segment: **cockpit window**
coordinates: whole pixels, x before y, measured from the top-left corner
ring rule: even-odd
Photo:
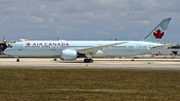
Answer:
[[[14,46],[9,46],[9,48],[12,48]]]

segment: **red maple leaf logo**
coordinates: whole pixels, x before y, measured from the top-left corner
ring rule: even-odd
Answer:
[[[155,33],[154,31],[153,34],[155,37],[155,39],[162,39],[163,35],[164,37],[164,32],[160,33],[162,32],[158,29]]]
[[[26,43],[27,46],[30,46],[30,43]]]

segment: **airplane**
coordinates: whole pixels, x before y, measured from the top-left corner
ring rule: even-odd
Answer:
[[[15,61],[20,62],[19,57],[60,57],[61,60],[75,60],[79,57],[86,57],[84,60],[85,63],[92,63],[93,61],[92,57],[128,57],[137,55],[141,55],[153,53],[167,48],[171,44],[166,44],[162,43],[164,36],[170,22],[171,18],[166,18],[160,22],[143,40],[139,41],[28,41],[18,42],[13,44],[9,47],[5,49],[4,53],[8,55],[14,56],[14,57],[18,59]]]

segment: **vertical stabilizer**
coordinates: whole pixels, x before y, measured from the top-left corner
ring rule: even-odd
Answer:
[[[168,27],[169,23],[171,19],[172,18],[166,18],[160,22],[149,34],[145,37],[143,41],[151,42],[158,43],[162,43],[162,41],[164,37],[166,31]]]

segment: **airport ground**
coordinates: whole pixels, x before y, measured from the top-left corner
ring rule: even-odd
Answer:
[[[157,57],[153,58],[140,58],[136,59],[130,58],[123,58],[119,59],[109,58],[94,58],[94,63],[84,63],[83,58],[73,61],[62,61],[60,60],[54,61],[54,58],[20,58],[21,62],[16,62],[16,58],[0,58],[0,99],[5,101],[12,100],[22,101],[21,100],[37,101],[41,100],[46,101],[53,101],[58,100],[65,101],[69,100],[78,101],[89,101],[100,100],[107,101],[111,100],[115,101],[126,100],[130,101],[139,100],[157,100],[180,101],[180,78],[180,74],[179,70],[180,66],[180,61],[179,56],[173,59],[170,57],[165,58],[163,57]]]
[[[92,63],[85,63],[83,62],[83,58],[77,59],[79,60],[69,61],[63,61],[59,59],[56,60],[58,61],[54,61],[54,58],[20,58],[20,62],[16,62],[16,59],[14,58],[0,58],[0,68],[34,68],[43,69],[41,68],[48,69],[93,69],[117,70],[162,70],[179,71],[180,69],[180,58],[178,57],[177,57],[173,59],[170,57],[165,58],[163,57],[157,57],[155,58],[140,58],[136,59],[130,58],[123,58],[119,59],[115,58],[94,58],[94,62]]]

